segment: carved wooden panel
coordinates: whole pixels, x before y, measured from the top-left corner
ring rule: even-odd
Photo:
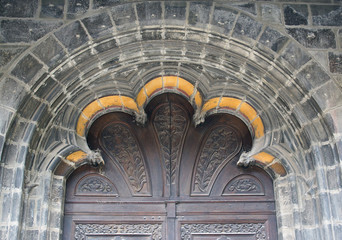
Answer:
[[[128,127],[123,124],[118,123],[112,124],[104,128],[101,137],[104,149],[115,161],[120,168],[133,193],[140,195],[149,194],[147,175],[146,169],[143,156],[140,149],[137,141],[135,137]]]
[[[192,191],[193,195],[208,195],[213,184],[218,174],[231,158],[237,154],[241,148],[241,143],[237,137],[237,133],[232,129],[226,126],[220,126],[211,130],[210,134],[206,138],[196,164],[195,168]]]
[[[188,124],[188,119],[186,118],[186,114],[183,109],[178,106],[174,104],[163,104],[156,112],[153,122],[154,128],[157,134],[161,149],[162,153],[163,162],[165,167],[166,177],[167,184],[175,183],[177,166],[179,166],[179,161],[183,143],[187,128]]]
[[[162,225],[157,223],[153,224],[154,223],[148,223],[140,224],[142,223],[128,224],[99,224],[95,223],[91,224],[86,224],[77,223],[75,229],[75,234],[74,236],[76,240],[97,239],[95,240],[102,239],[113,239],[118,240],[131,239],[146,240],[144,239],[155,240],[162,240]]]
[[[75,195],[77,196],[108,195],[114,196],[118,196],[117,190],[116,189],[114,185],[107,179],[99,175],[93,174],[89,174],[82,178],[77,184],[75,190]]]
[[[237,177],[236,177],[229,182],[225,188],[223,192],[223,195],[264,195],[264,188],[262,184],[257,178],[250,175],[242,175]]]
[[[211,224],[203,223],[192,223],[188,224],[186,223],[181,225],[181,240],[197,240],[202,239],[218,240],[225,239],[223,240],[229,239],[233,240],[238,239],[244,239],[253,240],[251,239],[260,240],[266,240],[267,236],[264,223],[239,223],[233,224],[227,223],[229,224],[209,223]]]

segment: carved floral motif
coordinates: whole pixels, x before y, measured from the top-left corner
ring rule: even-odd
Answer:
[[[101,233],[102,236],[111,235],[116,235],[120,238],[120,235],[127,235],[144,234],[150,234],[152,240],[162,240],[162,224],[154,224],[76,224],[75,231],[75,240],[86,240],[88,236]]]
[[[165,105],[159,108],[156,113],[153,123],[156,132],[160,143],[163,156],[163,160],[165,165],[166,177],[168,184],[175,183],[176,171],[181,151],[181,148],[185,134],[185,130],[187,127],[187,121],[186,114],[183,109],[173,104],[171,105]]]
[[[225,126],[221,126],[212,130],[211,132],[205,141],[205,143],[199,157],[198,162],[196,166],[193,190],[194,193],[208,193],[213,182],[218,174],[221,170],[232,157],[237,154],[241,147],[241,144],[237,137],[236,133],[231,129]]]
[[[92,177],[88,177],[80,182],[77,187],[76,194],[79,195],[99,194],[116,194],[116,191],[112,185],[99,177],[95,176],[90,176]]]
[[[252,176],[248,175],[243,175],[235,178],[228,183],[223,192],[223,195],[239,194],[252,195],[262,195],[264,194],[264,190],[262,185],[258,179]]]
[[[144,163],[143,158],[136,139],[129,129],[129,128],[122,124],[114,124],[106,127],[103,131],[102,135],[103,142],[105,149],[117,162],[121,168],[124,174],[131,186],[134,193],[138,193],[143,194],[148,193],[147,186],[147,176]]]
[[[228,234],[226,235],[233,234],[254,234],[257,240],[266,240],[266,232],[265,227],[263,223],[255,223],[233,224],[207,224],[198,223],[194,224],[181,224],[181,240],[188,240],[192,239],[192,234],[196,233],[197,234],[202,234],[207,236],[210,234]]]

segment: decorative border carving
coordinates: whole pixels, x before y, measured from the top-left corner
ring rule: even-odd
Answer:
[[[91,175],[87,175],[80,180],[77,184],[75,188],[75,195],[81,196],[104,195],[109,196],[107,195],[114,196],[118,196],[117,190],[116,189],[114,185],[107,179],[101,176],[92,174]]]
[[[234,234],[253,234],[256,236],[256,240],[266,240],[267,236],[264,223],[234,223],[220,224],[212,223],[214,224],[194,223],[185,223],[181,225],[181,240],[188,240],[192,239],[192,234],[227,234],[225,235]]]
[[[223,191],[222,195],[224,196],[229,195],[265,195],[264,187],[263,186],[261,182],[255,177],[251,175],[239,175],[231,180],[226,186]]]
[[[100,224],[94,223],[88,224],[78,223],[75,227],[75,236],[74,234],[76,240],[86,240],[87,236],[100,233],[105,236],[108,235],[116,235],[120,237],[120,235],[127,235],[132,234],[130,235],[141,234],[150,234],[152,240],[162,240],[162,224],[158,223],[152,224],[153,223],[139,224],[140,223],[134,224]]]

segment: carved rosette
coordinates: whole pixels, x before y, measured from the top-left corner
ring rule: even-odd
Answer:
[[[246,175],[242,175],[244,176],[239,176],[230,181],[225,188],[223,192],[223,195],[231,195],[235,194],[242,195],[264,195],[264,190],[262,185],[260,181],[256,178],[252,176]]]
[[[101,237],[108,236],[118,237],[120,240],[120,237],[130,236],[134,237],[140,234],[143,235],[149,235],[152,240],[162,240],[162,224],[154,224],[76,224],[75,231],[75,240],[84,240],[88,239],[88,236],[93,236],[100,233]]]
[[[176,105],[172,104],[173,105],[165,105],[159,108],[157,111],[153,121],[154,128],[157,134],[161,148],[162,153],[163,157],[163,162],[165,166],[167,184],[175,183],[176,175],[177,168],[180,157],[182,144],[184,140],[185,135],[188,124],[188,122],[185,111]]]
[[[240,224],[236,223],[230,224],[207,224],[198,223],[194,224],[181,224],[181,240],[188,240],[192,239],[193,233],[200,236],[202,235],[207,237],[212,235],[213,236],[222,235],[221,237],[229,237],[229,235],[239,235],[239,234],[243,235],[247,234],[254,235],[256,240],[265,240],[267,236],[264,223],[246,223]],[[217,238],[220,239],[220,237]]]
[[[146,169],[142,154],[137,141],[135,137],[127,126],[118,123],[116,124],[110,125],[104,128],[102,135],[103,143],[105,151],[111,156],[112,156],[123,173],[132,190],[134,194],[143,195],[149,194],[147,176]]]
[[[241,147],[241,143],[237,137],[237,134],[232,129],[225,126],[219,126],[221,127],[214,128],[207,137],[204,142],[204,145],[198,159],[196,164],[194,177],[193,184],[193,194],[209,194],[211,188],[217,176],[222,169],[228,162],[228,161],[238,153]]]
[[[93,176],[88,176],[80,180],[76,187],[76,195],[103,195],[101,194],[110,195],[116,195],[117,197],[117,191],[113,184],[111,183],[106,179],[100,176],[96,176],[92,175]]]

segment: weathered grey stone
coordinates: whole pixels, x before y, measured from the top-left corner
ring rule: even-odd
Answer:
[[[38,6],[38,0],[28,0],[30,1],[24,0],[15,0],[17,1],[9,0],[1,0],[0,3],[0,16],[3,17],[33,17]]]
[[[320,108],[324,111],[333,107],[340,106],[342,105],[342,96],[341,92],[339,88],[334,81],[331,80],[326,84],[315,92],[313,96],[318,104],[319,104]]]
[[[256,39],[256,38],[259,34],[261,30],[262,26],[261,24],[250,17],[246,15],[241,14],[238,19],[235,26],[233,36],[236,37],[241,36],[239,35],[250,37],[248,38]]]
[[[128,3],[128,4],[119,5],[112,8],[111,7],[111,12],[114,22],[116,26],[117,30],[122,31],[126,30],[133,27],[137,27],[135,23],[136,20],[135,11],[132,4]]]
[[[33,50],[33,53],[41,60],[46,63],[46,65],[50,67],[54,67],[61,63],[63,59],[63,58],[66,54],[63,49],[61,45],[53,38],[55,37],[50,36],[43,42],[37,47]]]
[[[65,26],[56,32],[55,31],[55,35],[64,46],[71,52],[82,45],[83,44],[85,44],[88,40],[86,33],[79,22],[75,21]]]
[[[307,54],[308,53],[301,48],[299,47],[294,43],[292,41],[285,49],[281,55],[283,58],[287,60],[289,64],[293,66],[295,69],[299,69],[301,67],[311,59],[311,57]]]
[[[32,79],[38,72],[42,67],[42,65],[31,55],[27,55],[20,61],[12,71],[11,74],[12,74],[26,83],[29,83]]]
[[[329,52],[329,63],[330,71],[333,73],[338,73],[342,74],[342,52]]]
[[[18,56],[29,47],[23,46],[0,46],[0,57],[1,55],[0,62],[0,68],[7,65],[10,61],[14,59]]]
[[[87,29],[90,35],[94,38],[96,38],[101,37],[106,35],[110,35],[112,32],[113,25],[112,24],[109,16],[107,13],[104,13],[96,15],[83,19],[82,21]]]
[[[68,12],[67,14],[68,18],[75,18],[80,15],[88,11],[89,7],[89,0],[68,0]]]
[[[281,33],[275,30],[268,27],[267,27],[262,35],[259,42],[267,46],[273,50],[273,51],[278,52],[283,48],[284,44],[288,41],[288,37],[285,36]]]
[[[26,92],[23,87],[14,80],[10,78],[5,78],[0,81],[0,102],[8,107],[10,107],[16,109]],[[2,121],[2,116],[6,117],[6,110],[2,111],[0,115],[2,115],[0,118]],[[0,130],[1,130],[1,123],[0,125]],[[0,131],[0,134],[2,132],[4,131]]]
[[[338,37],[337,37],[339,41],[340,45],[339,43],[340,48],[342,48],[342,30],[341,28],[338,32]]]
[[[142,31],[141,33],[142,39],[146,41],[147,40],[161,40],[162,38],[162,32],[160,31],[151,31],[145,30],[147,31]]]
[[[2,222],[8,222],[10,219],[10,210],[12,194],[10,193],[6,193],[4,194],[3,195],[3,199],[1,205],[2,203],[2,214],[1,218]]]
[[[298,73],[297,77],[303,87],[308,90],[319,87],[320,86],[327,82],[330,78],[330,76],[326,73],[323,70],[317,63],[312,63],[305,67],[302,71]]]
[[[319,29],[315,30],[315,29],[293,28],[288,28],[287,31],[291,36],[299,42],[299,43],[308,48],[321,48],[325,49],[330,48],[336,48],[336,41],[334,32],[330,29]]]
[[[0,43],[19,42],[30,42],[35,41],[62,25],[62,22],[56,21],[50,22],[52,21],[32,20],[28,20],[17,19],[13,20],[1,20],[0,25]]]
[[[140,25],[144,26],[149,25],[160,25],[162,21],[162,8],[160,3],[158,2],[144,2],[142,3],[138,3],[136,6],[138,16]]]
[[[237,12],[230,9],[218,6],[215,6],[214,12],[213,14],[212,25],[214,25],[213,30],[217,31],[221,33],[227,34],[232,30],[234,22],[236,18],[237,14]]]
[[[42,0],[41,4],[41,8],[40,17],[43,18],[63,18],[64,7],[65,1],[63,0],[52,0],[54,1],[48,0]]]
[[[279,5],[269,4],[262,4],[261,7],[261,11],[262,19],[267,22],[272,22],[272,24],[280,24],[282,20],[281,19],[282,13],[281,9]]]
[[[186,2],[180,2],[182,1],[176,2],[166,1],[164,2],[165,8],[165,14],[164,16],[166,25],[180,25],[184,26],[185,22],[186,14]]]
[[[188,22],[190,25],[199,26],[205,27],[209,22],[209,16],[211,8],[211,3],[209,2],[201,2],[203,3],[197,2],[191,2],[190,5],[189,13],[189,17]]]
[[[342,133],[342,126],[339,122],[342,116],[342,107],[338,107],[328,111],[324,116],[325,121],[331,132],[336,133]]]
[[[258,14],[256,12],[256,8],[255,3],[232,3],[231,5],[238,9],[245,11],[254,15]]]
[[[104,52],[108,50],[114,50],[112,49],[117,48],[117,44],[115,39],[110,39],[112,40],[107,41],[96,46],[95,47],[95,48],[99,53]]]
[[[95,8],[100,8],[108,6],[113,6],[123,2],[122,0],[93,0],[94,9]]]
[[[297,5],[292,4],[294,5],[285,5],[284,8],[284,14],[285,24],[288,25],[307,25],[308,23],[308,9],[307,5]]]
[[[326,26],[342,26],[342,7],[338,5],[311,5],[311,9],[313,22],[313,25]]]

